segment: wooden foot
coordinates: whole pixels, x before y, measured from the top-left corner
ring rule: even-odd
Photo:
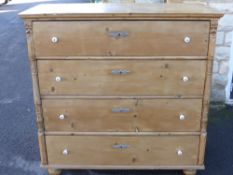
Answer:
[[[57,169],[55,169],[49,168],[48,171],[48,175],[60,175],[61,174],[61,170]]]
[[[195,170],[183,170],[183,175],[196,175],[197,171]]]

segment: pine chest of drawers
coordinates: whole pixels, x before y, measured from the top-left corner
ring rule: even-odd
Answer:
[[[194,175],[198,169],[204,169],[204,157],[206,138],[206,128],[210,86],[217,22],[222,15],[206,7],[198,5],[172,4],[147,4],[123,4],[58,4],[56,5],[41,5],[28,10],[20,14],[25,23],[31,69],[41,157],[42,166],[48,169],[50,174],[59,174],[61,169],[178,169],[183,170],[184,174]]]

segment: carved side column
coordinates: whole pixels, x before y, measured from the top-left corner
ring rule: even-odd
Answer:
[[[40,146],[41,164],[43,165],[47,164],[47,155],[45,143],[44,127],[44,123],[42,113],[42,106],[39,89],[38,74],[37,66],[37,62],[35,58],[35,55],[33,43],[33,36],[32,38],[33,32],[33,28],[32,21],[30,20],[25,20],[24,22],[25,26],[27,39],[28,49],[28,54],[30,65],[32,78],[33,92],[34,102],[36,115],[36,119],[38,131],[38,137]]]
[[[204,163],[205,147],[206,143],[207,129],[208,116],[210,97],[211,85],[212,75],[212,71],[214,55],[215,51],[216,33],[218,24],[218,20],[217,19],[213,19],[210,23],[210,33],[209,38],[208,57],[206,67],[206,77],[203,95],[204,95],[203,100],[202,112],[201,129],[200,141],[199,148],[198,165],[203,165]]]

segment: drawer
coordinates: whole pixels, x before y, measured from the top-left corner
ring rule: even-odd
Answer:
[[[177,96],[199,96],[203,95],[204,82],[205,78],[206,61],[202,60],[190,61],[181,61],[183,60],[175,61],[135,60],[119,60],[115,61],[105,60],[106,61],[101,60],[97,61],[89,60],[38,60],[39,85],[41,94],[44,95],[157,95],[162,96],[166,95]]]
[[[65,165],[92,166],[90,165],[99,166],[138,166],[142,165],[149,166],[156,166],[163,165],[161,166],[190,165],[196,165],[197,161],[199,137],[197,136],[88,136],[46,136],[46,140],[48,157],[48,163],[51,165]]]
[[[116,131],[131,132],[140,131],[138,132],[169,131],[200,131],[200,122],[202,103],[202,99],[180,99],[182,100],[174,99],[61,99],[59,100],[47,99],[42,101],[44,121],[45,121],[45,127],[46,131],[60,131],[83,132],[114,132]]]
[[[36,57],[56,57],[79,56],[207,56],[209,32],[209,21],[64,21],[50,21],[48,22],[33,22],[33,38]]]

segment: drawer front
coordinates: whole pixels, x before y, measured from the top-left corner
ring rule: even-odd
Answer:
[[[206,56],[208,48],[209,22],[205,21],[75,21],[59,22],[53,21],[55,22],[33,22],[33,39],[35,46],[35,52],[37,57],[62,56],[64,57],[69,56]]]
[[[53,100],[48,99],[43,101],[43,113],[46,131],[64,131],[81,132],[85,131],[90,132],[98,132],[105,131],[113,132],[118,131],[133,132],[137,131],[141,132],[154,131],[200,131],[200,125],[201,109],[202,103],[201,99],[184,99],[180,100],[176,99],[137,99],[139,100],[131,99],[87,99]]]
[[[67,61],[59,60],[38,60],[38,66],[40,93],[43,95],[160,95],[158,96],[169,95],[173,96],[188,95],[199,96],[203,95],[204,82],[205,78],[206,61],[160,61],[148,60],[144,61],[140,60],[97,61],[87,60],[65,60]]]
[[[48,163],[56,165],[79,165],[109,166],[113,165],[119,166],[130,165],[134,166],[143,165],[149,166],[168,165],[170,166],[175,165],[196,165],[197,161],[199,137],[197,136],[46,136],[46,140],[48,156]]]

